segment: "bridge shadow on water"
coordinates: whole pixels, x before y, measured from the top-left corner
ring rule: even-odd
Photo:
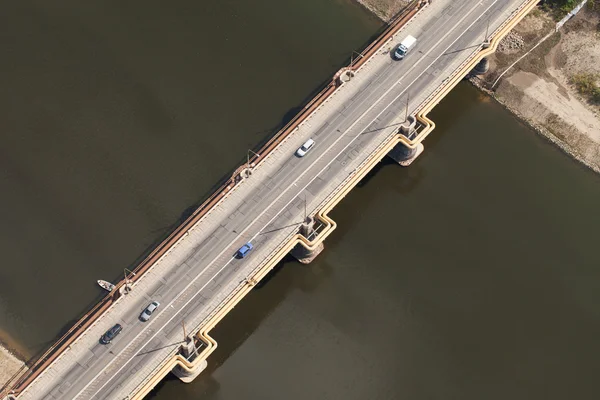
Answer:
[[[322,254],[312,265],[299,264],[292,256],[287,256],[273,268],[271,272],[223,319],[210,334],[218,343],[218,347],[209,358],[207,367],[193,383],[187,384],[180,382],[178,378],[171,374],[161,381],[157,387],[145,398],[159,400],[183,397],[183,393],[209,397],[219,391],[220,385],[213,375],[255,332],[267,317],[275,312],[279,305],[285,301],[288,295],[298,290],[304,293],[310,294],[316,290],[322,282],[330,277],[333,270]]]
[[[390,186],[398,193],[403,194],[407,194],[413,191],[424,177],[425,175],[425,169],[418,167],[418,160],[408,168],[404,168],[400,166],[391,158],[386,156],[368,173],[361,180],[357,185],[356,188],[361,189],[365,188],[371,184],[374,177],[385,169],[386,170],[391,168],[396,169],[394,183]],[[351,196],[352,192],[348,195]]]

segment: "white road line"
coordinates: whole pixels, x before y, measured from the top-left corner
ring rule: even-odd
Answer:
[[[411,71],[430,53],[436,48],[434,46],[426,53],[372,105],[337,139],[312,163],[313,167],[322,158],[369,112]],[[210,268],[215,261],[220,257],[259,219],[271,208],[267,207],[232,241],[210,262],[206,268],[183,289],[181,293],[185,292],[193,284],[199,279],[206,270]],[[147,344],[154,339],[190,302],[194,300],[207,285],[229,265],[234,258],[232,257],[217,273],[213,275],[203,287],[180,308],[176,312],[173,316],[146,341]],[[407,88],[411,86],[457,41],[481,18],[481,16],[475,20],[437,57],[407,86]],[[343,153],[356,139],[360,137],[365,130],[399,98],[407,89],[405,89],[391,102],[359,133],[338,153]],[[265,228],[286,209],[289,204],[296,199],[298,195],[296,195],[251,238],[250,241],[254,240],[260,233]],[[474,7],[460,19],[448,32],[440,41],[444,39],[476,9]],[[335,161],[335,157],[329,163],[306,184],[298,193],[299,194],[303,191],[326,169]],[[114,378],[135,357],[143,350],[145,346],[143,346],[113,374]],[[113,364],[121,354],[127,350],[127,346],[96,375],[98,376]],[[293,185],[289,185],[276,199],[271,202],[271,206],[278,201]],[[306,174],[313,168],[308,168],[294,180],[293,184],[295,184]],[[78,397],[94,382],[91,381],[80,391],[76,394],[74,398]],[[112,377],[94,393],[91,398],[97,395],[112,379]],[[147,330],[145,329],[136,336],[131,342],[137,340]],[[498,0],[494,0],[482,14],[486,13]],[[167,306],[172,305],[179,298],[174,298]],[[156,317],[151,323],[159,320]]]

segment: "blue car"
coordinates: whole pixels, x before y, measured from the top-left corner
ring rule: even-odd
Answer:
[[[237,251],[236,256],[238,258],[243,258],[253,249],[253,245],[249,242],[245,244]]]

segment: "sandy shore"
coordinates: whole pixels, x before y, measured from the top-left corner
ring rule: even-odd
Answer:
[[[369,10],[381,19],[386,22],[390,21],[396,14],[410,3],[410,0],[355,0]]]
[[[471,78],[471,83],[497,101],[509,111],[518,117],[537,133],[555,145],[567,154],[597,173],[600,173],[600,168],[595,164],[590,162],[578,152],[568,143],[559,139],[551,132],[543,126],[535,123],[524,115],[519,109],[514,108],[509,104],[508,104],[496,95],[496,93],[487,89],[479,78]]]
[[[27,357],[23,354],[26,354],[26,350],[21,348],[18,342],[5,331],[0,329],[0,354],[0,387],[4,386],[5,383],[18,372],[25,363]],[[27,369],[23,369],[20,373],[24,373]]]
[[[0,346],[0,385],[4,385],[25,363],[22,361],[5,348],[2,346]]]
[[[579,92],[573,83],[573,78],[582,74],[600,76],[600,37],[598,30],[600,19],[598,11],[584,9],[555,33],[555,22],[549,14],[536,10],[522,20],[503,41],[498,50],[490,59],[490,70],[486,75],[470,80],[489,94],[542,135],[573,157],[595,171],[600,173],[600,105]],[[532,51],[532,47],[548,34],[548,38]],[[506,68],[525,55],[513,68]],[[503,73],[501,79],[496,83],[497,78]]]

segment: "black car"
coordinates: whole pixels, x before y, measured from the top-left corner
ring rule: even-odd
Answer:
[[[100,343],[103,344],[108,344],[122,331],[122,327],[120,324],[116,324],[102,335],[100,339]]]

